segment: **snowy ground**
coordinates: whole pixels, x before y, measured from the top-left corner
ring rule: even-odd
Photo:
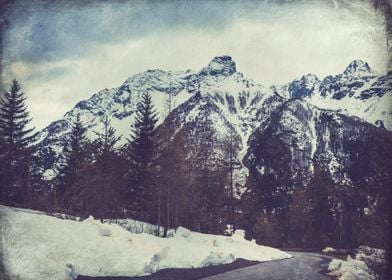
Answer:
[[[145,233],[149,234],[156,235],[157,231],[157,226],[152,224],[132,219],[126,218],[128,219],[103,219],[103,223],[116,224],[128,231],[132,233]],[[49,215],[61,219],[66,220],[81,221],[80,217],[73,216],[60,213],[51,213],[47,215]],[[170,228],[167,232],[167,235],[172,236],[175,232],[175,230]],[[160,230],[160,236],[164,236],[164,228],[160,226],[159,232]],[[31,212],[32,210],[22,209],[26,212]],[[36,212],[39,213],[43,212]]]
[[[348,256],[346,261],[338,259],[334,259],[329,265],[328,269],[330,272],[329,274],[334,276],[341,280],[375,280],[379,278],[376,272],[372,270],[369,266],[376,268],[385,265],[385,250],[372,248],[365,246],[360,246],[357,251],[355,258]],[[381,269],[381,273],[383,273],[383,269]]]
[[[238,258],[261,261],[277,260],[292,257],[288,254],[273,248],[257,245],[253,242],[246,241],[243,237],[243,232],[239,231],[231,237],[210,235],[193,232],[179,227],[172,238],[161,238],[143,233],[131,233],[115,224],[102,224],[98,221],[90,218],[82,222],[58,219],[38,212],[28,212],[10,207],[0,206],[1,228],[1,245],[5,270],[11,279],[25,279],[57,280],[68,279],[66,274],[70,271],[65,265],[72,264],[78,274],[97,276],[132,276],[149,274],[163,268],[185,268],[200,267],[231,262]]]

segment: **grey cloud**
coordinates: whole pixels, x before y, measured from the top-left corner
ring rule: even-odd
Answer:
[[[9,28],[5,31],[4,42],[5,56],[12,60],[18,59],[32,62],[55,60],[59,58],[76,57],[88,54],[91,49],[102,43],[120,42],[132,38],[136,39],[150,34],[159,33],[175,28],[199,28],[220,29],[224,28],[233,16],[232,3],[220,1],[111,1],[56,1],[54,5],[48,5],[48,1],[16,1],[9,9],[5,16],[9,24]]]
[[[78,57],[89,54],[91,49],[105,43],[121,42],[126,40],[140,38],[148,35],[165,32],[169,30],[187,28],[191,33],[193,29],[202,29],[208,32],[220,31],[228,26],[234,20],[240,18],[260,18],[273,21],[277,16],[286,17],[285,9],[281,9],[281,5],[297,8],[310,2],[308,1],[290,1],[286,0],[276,1],[226,1],[222,0],[188,1],[169,0],[163,1],[122,1],[118,0],[110,1],[95,1],[89,0],[79,1],[59,0],[55,1],[41,0],[29,1],[19,0],[8,6],[8,11],[4,15],[9,24],[9,28],[5,29],[4,44],[5,51],[4,56],[6,60],[45,61],[55,60],[59,57],[66,58]],[[313,2],[319,5],[332,5],[333,1],[319,1]]]
[[[60,66],[48,69],[44,69],[40,71],[36,71],[29,73],[29,74],[26,78],[26,82],[37,80],[41,81],[54,79],[58,77],[61,77],[69,73],[70,73],[70,67],[68,66]]]

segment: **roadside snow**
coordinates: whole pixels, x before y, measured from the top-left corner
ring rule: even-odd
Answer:
[[[132,233],[145,233],[149,234],[156,235],[158,228],[157,226],[152,224],[129,218],[123,219],[103,219],[103,223],[114,224],[119,226]],[[80,221],[82,218],[78,217],[61,213],[50,213],[47,215],[61,219],[66,220]],[[171,236],[176,232],[171,227],[167,232],[167,236]],[[159,227],[160,236],[164,236],[164,227]],[[19,209],[21,211],[26,212],[30,212],[33,210],[25,209]],[[44,212],[34,211],[38,214],[45,214]]]
[[[149,274],[164,268],[194,268],[231,262],[238,258],[261,261],[267,261],[292,257],[288,254],[273,248],[258,245],[243,238],[243,232],[239,231],[231,237],[211,235],[194,232],[180,227],[172,238],[161,238],[143,233],[137,234],[131,233],[115,224],[102,224],[91,217],[82,222],[59,219],[36,212],[29,213],[21,210],[0,205],[0,215],[2,219],[1,236],[1,247],[4,257],[3,261],[6,272],[11,279],[49,279],[69,279],[71,266],[77,274],[96,276],[132,276]]]
[[[354,259],[349,256],[346,261],[338,259],[334,259],[329,265],[328,270],[331,271],[329,274],[336,277],[340,280],[368,280],[377,279],[381,278],[377,274],[384,271],[386,263],[385,254],[385,250],[381,249],[372,248],[367,246],[359,246],[356,254]]]
[[[333,248],[331,247],[327,247],[323,249],[322,252],[327,253],[332,253],[337,251]]]
[[[331,271],[329,274],[337,277],[341,280],[371,280],[376,279],[371,271],[366,264],[366,263],[360,260],[354,259],[349,256],[346,261],[338,259],[332,260],[328,267],[328,270]]]

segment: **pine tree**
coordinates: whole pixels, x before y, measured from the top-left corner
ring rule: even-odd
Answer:
[[[31,166],[33,153],[35,148],[34,143],[36,136],[33,132],[34,128],[28,128],[29,124],[32,120],[29,116],[25,102],[26,98],[21,90],[19,83],[14,78],[9,92],[4,92],[4,95],[0,102],[0,182],[1,188],[0,197],[0,201],[9,204],[26,205],[31,197],[32,181],[31,183],[32,173]]]
[[[59,171],[59,173],[56,179],[57,183],[56,194],[57,206],[68,209],[73,208],[73,204],[77,198],[78,194],[75,193],[77,182],[86,166],[87,158],[87,152],[86,150],[87,146],[86,129],[83,125],[78,114],[76,121],[72,125],[71,132],[69,139],[64,145],[63,154],[64,159]]]
[[[166,238],[168,229],[172,226],[176,224],[176,217],[178,209],[178,192],[173,190],[177,184],[177,177],[175,176],[178,163],[177,152],[176,147],[174,147],[174,125],[173,120],[170,115],[174,106],[174,102],[170,91],[165,100],[166,119],[164,123],[161,127],[162,135],[162,151],[157,159],[157,163],[159,167],[159,172],[157,172],[157,177],[159,177],[159,182],[157,182],[157,200],[158,208],[157,206],[158,226],[158,232],[159,234],[159,229],[162,223],[162,216],[163,214],[164,226],[164,235]]]
[[[94,141],[94,144],[98,152],[99,156],[104,158],[115,152],[115,147],[118,142],[122,138],[116,136],[116,131],[111,125],[111,123],[108,117],[106,116],[103,120],[104,129],[103,132],[93,132],[95,133],[97,137]]]
[[[129,183],[128,194],[130,202],[129,207],[131,214],[141,219],[150,218],[151,216],[153,206],[152,203],[152,182],[153,180],[151,164],[154,151],[154,146],[153,135],[155,126],[158,120],[157,115],[153,107],[151,95],[148,93],[143,93],[142,100],[138,105],[135,120],[131,137],[126,151],[130,162]]]
[[[93,208],[91,212],[96,216],[100,218],[105,218],[112,217],[119,214],[123,203],[123,193],[122,189],[123,183],[124,164],[124,160],[119,156],[116,147],[116,145],[121,138],[116,136],[116,130],[111,125],[109,118],[105,117],[103,121],[104,128],[102,132],[95,132],[97,138],[93,141],[94,151],[94,155],[93,174],[88,187],[94,195],[94,199],[89,204]]]

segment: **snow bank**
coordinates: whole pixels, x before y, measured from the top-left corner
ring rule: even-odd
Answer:
[[[359,280],[367,280],[378,279],[377,274],[374,269],[378,267],[386,264],[385,255],[385,250],[373,248],[366,246],[360,246],[357,250],[357,252],[354,259],[349,256],[346,261],[337,259],[334,259],[329,265],[328,270],[332,272],[329,274],[335,276],[342,280],[350,280],[354,279]],[[382,266],[382,271],[384,270]]]
[[[155,235],[157,231],[157,226],[149,223],[143,222],[136,220],[127,218],[125,219],[103,219],[103,223],[116,224],[129,231],[133,233],[146,233]],[[78,217],[61,213],[51,213],[47,215],[62,219],[69,220],[80,221],[82,218]],[[28,212],[34,212],[40,214],[46,214],[39,211],[35,211],[27,209],[20,209],[21,211]],[[175,232],[174,228],[167,231],[167,236],[172,236]],[[164,228],[160,226],[160,236],[164,236]]]
[[[330,247],[325,247],[322,251],[322,252],[327,253],[332,253],[337,251],[333,248],[331,247]]]
[[[77,274],[96,276],[132,276],[148,274],[164,268],[185,268],[200,267],[231,262],[237,258],[242,258],[251,260],[266,261],[291,257],[287,253],[269,247],[261,246],[243,239],[243,234],[240,230],[232,237],[210,235],[193,232],[180,227],[172,238],[161,238],[143,233],[139,234],[131,233],[115,224],[102,224],[91,217],[82,222],[63,220],[38,213],[29,213],[0,205],[0,215],[2,219],[1,236],[1,243],[4,259],[4,266],[11,279],[40,279],[57,280],[68,279],[70,272],[70,264]]]
[[[371,280],[376,279],[375,277],[369,269],[365,262],[356,259],[352,259],[349,255],[347,261],[336,259],[332,260],[327,269],[331,271],[329,274],[337,277],[341,280]]]

